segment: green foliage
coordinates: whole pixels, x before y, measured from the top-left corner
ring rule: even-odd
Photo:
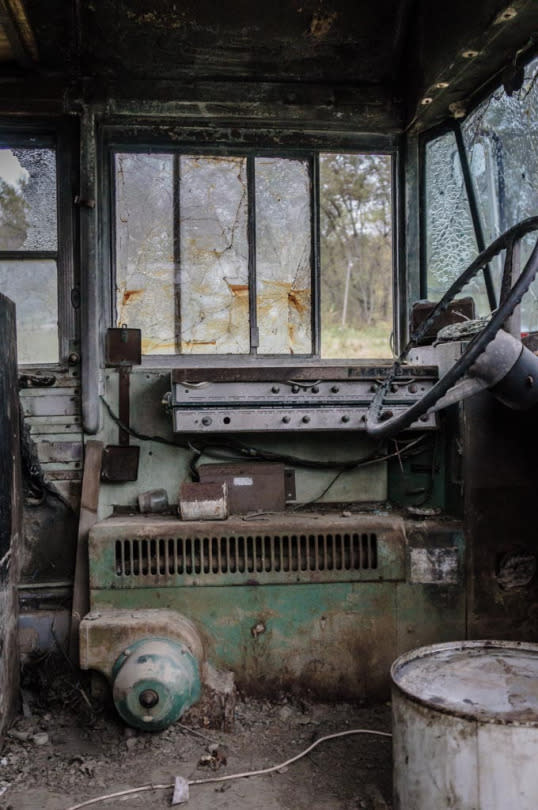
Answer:
[[[329,327],[335,326],[360,328],[391,320],[392,265],[391,232],[391,159],[387,156],[359,154],[325,154],[320,157],[320,230],[321,252],[321,303],[323,325]]]
[[[19,182],[15,187],[0,178],[0,249],[5,250],[16,250],[21,248],[26,240],[28,223],[27,218],[28,205],[24,196],[25,181]]]

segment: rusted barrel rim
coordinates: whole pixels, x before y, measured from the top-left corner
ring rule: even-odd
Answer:
[[[538,710],[534,713],[528,712],[528,718],[521,712],[497,714],[491,710],[487,710],[479,708],[464,710],[449,706],[445,706],[433,700],[420,696],[401,685],[398,681],[398,674],[406,665],[419,660],[433,657],[438,653],[465,651],[489,651],[493,650],[506,651],[517,651],[533,653],[538,657],[538,643],[519,641],[487,640],[446,642],[417,648],[401,655],[392,663],[390,673],[393,689],[415,704],[420,705],[438,713],[472,721],[500,725],[509,725],[525,727],[538,727]]]

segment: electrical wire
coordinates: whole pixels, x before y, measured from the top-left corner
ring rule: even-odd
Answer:
[[[266,768],[234,774],[197,780],[188,780],[188,787],[229,781],[242,778],[264,775],[280,771],[304,757],[322,743],[329,740],[353,735],[368,734],[388,738],[392,737],[392,733],[368,729],[352,729],[324,736],[315,741],[307,748],[298,754],[279,764]],[[111,799],[154,790],[165,790],[175,788],[175,783],[154,785],[152,784],[104,795],[71,806],[66,810],[80,810],[93,804]]]
[[[124,424],[114,412],[105,397],[101,395],[100,398],[112,420],[124,431],[138,440],[157,442],[173,447],[187,449],[196,454],[195,458],[191,460],[191,472],[196,469],[197,463],[202,455],[214,458],[223,459],[223,450],[236,454],[236,461],[246,457],[253,461],[273,461],[300,467],[315,469],[344,471],[391,458],[394,454],[378,456],[379,450],[383,446],[380,442],[372,452],[360,459],[352,459],[345,461],[320,461],[250,446],[237,439],[233,439],[229,437],[213,438],[211,442],[204,444],[194,443],[190,441],[172,440],[156,435],[148,435]],[[412,446],[424,437],[424,434],[407,445]]]

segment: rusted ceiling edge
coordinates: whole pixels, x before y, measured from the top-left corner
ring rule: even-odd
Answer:
[[[536,29],[526,36],[524,42],[517,40],[515,35],[510,32],[510,24],[531,6],[531,13],[537,13],[532,7],[535,0],[513,0],[512,5],[505,10],[516,9],[517,14],[502,21],[502,13],[496,16],[479,37],[474,37],[454,55],[454,59],[446,70],[442,71],[428,87],[424,87],[412,118],[406,126],[406,131],[416,134],[440,124],[451,117],[462,118],[480,102],[484,89],[492,86],[497,78],[500,84],[502,71],[516,60],[520,63],[528,60],[537,49],[538,37],[538,16]],[[471,79],[477,72],[476,66],[494,43],[498,43],[505,41],[505,58],[490,71],[478,85]]]
[[[16,61],[22,66],[26,68],[32,67],[34,63],[38,61],[38,53],[36,41],[21,0],[0,0],[0,19],[13,52]]]

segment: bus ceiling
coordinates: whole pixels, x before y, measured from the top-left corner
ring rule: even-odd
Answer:
[[[24,0],[0,0],[0,111],[8,112],[26,98],[29,111],[36,112],[36,98],[43,112],[79,101],[106,101],[113,112],[155,115],[228,116],[293,120],[304,126],[310,122],[332,128],[379,132],[422,131],[451,117],[462,117],[490,82],[503,82],[508,91],[518,86],[521,65],[533,55],[538,24],[538,6],[534,0],[483,0],[473,3],[463,0],[283,0],[276,5],[199,0],[176,4],[163,0],[79,2]],[[13,78],[28,79],[28,95],[14,85]]]

